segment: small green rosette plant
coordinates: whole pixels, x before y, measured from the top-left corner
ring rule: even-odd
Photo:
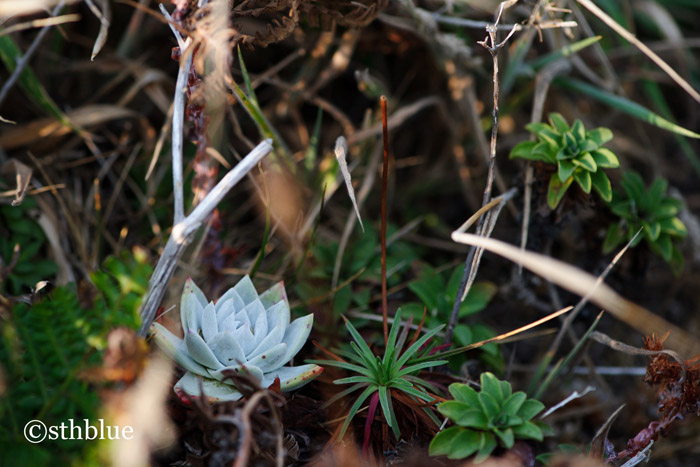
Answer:
[[[357,375],[335,380],[334,385],[352,384],[349,388],[339,393],[323,405],[327,406],[358,391],[363,390],[352,405],[337,435],[341,440],[352,420],[366,400],[371,397],[377,399],[385,420],[398,440],[401,435],[392,400],[392,393],[401,392],[409,399],[415,401],[438,427],[439,422],[428,405],[435,399],[430,393],[437,392],[436,388],[418,376],[419,370],[446,364],[448,361],[431,358],[420,363],[412,363],[413,358],[429,355],[433,347],[429,342],[445,325],[440,325],[411,342],[407,342],[411,321],[408,321],[401,333],[401,309],[396,312],[389,334],[383,357],[374,354],[367,343],[349,320],[345,319],[345,325],[352,339],[350,343],[351,350],[334,350],[337,360],[317,360],[312,362],[347,370]],[[366,429],[368,433],[377,405],[370,403],[374,408],[369,411]],[[334,352],[325,351],[330,355]]]
[[[642,233],[632,242],[631,247],[636,246],[644,239],[651,250],[660,256],[673,267],[677,273],[683,267],[683,259],[677,244],[687,235],[686,225],[676,216],[682,208],[682,202],[676,198],[666,195],[668,184],[666,180],[658,178],[647,188],[641,176],[637,172],[629,171],[624,174],[621,181],[622,192],[616,190],[609,205],[611,211],[621,219],[609,226],[603,246],[604,253],[608,253],[617,247],[621,242],[632,240],[637,232],[641,229]]]
[[[587,131],[581,121],[577,119],[571,127],[559,113],[550,113],[549,118],[550,124],[542,123],[530,123],[525,128],[537,137],[537,141],[525,141],[518,144],[511,151],[510,158],[520,158],[554,164],[558,169],[550,178],[547,199],[550,208],[555,209],[574,180],[585,193],[590,193],[592,188],[608,203],[612,197],[611,182],[603,169],[619,167],[619,160],[611,150],[602,146],[613,138],[611,130],[602,127]]]
[[[438,405],[438,411],[456,424],[454,426],[444,429],[434,437],[429,448],[430,455],[435,456],[444,455],[451,459],[463,459],[476,453],[475,463],[484,462],[499,445],[507,449],[512,448],[516,439],[529,439],[541,441],[545,433],[549,434],[551,429],[546,423],[531,420],[544,409],[544,405],[539,401],[527,398],[526,394],[520,391],[513,393],[509,382],[498,380],[492,373],[484,372],[480,376],[481,390],[478,392],[466,384],[454,383],[449,386],[449,392],[455,400],[449,400]]]

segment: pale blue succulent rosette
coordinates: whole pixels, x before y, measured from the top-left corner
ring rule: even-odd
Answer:
[[[207,300],[204,294],[189,277],[186,282],[181,299],[180,310],[184,339],[180,339],[158,323],[153,323],[150,329],[155,341],[160,348],[187,371],[174,387],[175,392],[197,397],[204,395],[209,402],[238,400],[243,396],[223,373],[228,370],[250,375],[264,388],[269,387],[279,377],[281,391],[289,391],[301,387],[319,375],[324,369],[314,364],[291,367],[284,367],[299,351],[309,336],[313,322],[313,315],[309,314],[290,322],[290,309],[283,284],[279,283],[259,296],[250,278],[245,276],[214,303]]]

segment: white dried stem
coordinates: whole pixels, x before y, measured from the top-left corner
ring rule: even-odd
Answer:
[[[157,310],[165,294],[166,289],[179,260],[185,249],[192,240],[195,233],[228,192],[272,150],[272,139],[266,139],[257,146],[242,160],[221,179],[218,183],[186,218],[174,225],[173,229],[149,282],[149,289],[144,299],[141,309],[142,323],[138,335],[145,336],[153,321]]]

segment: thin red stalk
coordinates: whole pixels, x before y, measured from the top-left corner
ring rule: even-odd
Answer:
[[[365,426],[363,444],[362,448],[363,456],[366,459],[368,456],[368,452],[371,430],[372,423],[374,420],[377,408],[379,401],[379,392],[377,391],[371,396],[370,400],[366,422]]]
[[[383,160],[382,183],[381,212],[381,267],[382,289],[382,301],[383,327],[385,347],[388,341],[388,316],[387,293],[386,262],[386,235],[387,213],[387,191],[388,169],[388,136],[387,113],[387,100],[385,96],[381,96],[380,100],[382,117],[383,137]]]

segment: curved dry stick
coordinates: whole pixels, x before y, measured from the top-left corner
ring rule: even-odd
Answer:
[[[153,321],[157,310],[165,294],[166,289],[181,256],[197,230],[231,189],[272,150],[272,139],[267,139],[262,142],[222,178],[219,182],[195,208],[189,215],[175,225],[152,275],[149,281],[149,288],[142,304],[140,313],[142,322],[139,332],[139,336],[145,336]]]
[[[592,2],[589,0],[575,0],[580,4],[591,12],[622,37],[634,45],[647,56],[696,101],[700,104],[700,93],[696,90],[669,65],[660,57],[634,35],[628,31]]]

